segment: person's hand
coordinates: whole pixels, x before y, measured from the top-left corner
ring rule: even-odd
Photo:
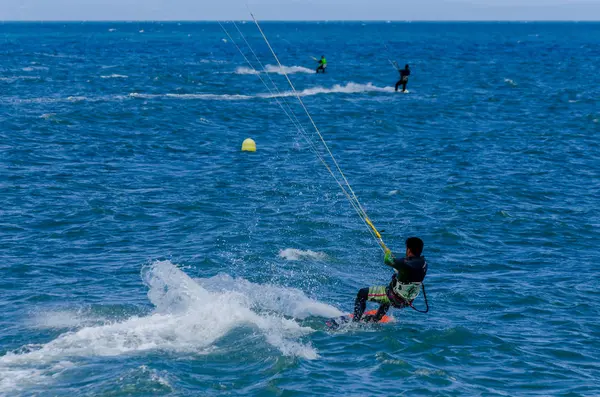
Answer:
[[[393,257],[391,250],[387,249],[385,249],[384,252],[384,262],[388,263],[386,262],[392,261]]]

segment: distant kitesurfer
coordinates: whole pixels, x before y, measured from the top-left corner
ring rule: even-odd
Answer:
[[[316,73],[319,73],[319,71],[322,71],[322,73],[325,73],[327,64],[327,62],[324,56],[321,56],[321,59],[317,61],[319,65],[316,70]]]
[[[416,237],[411,237],[406,240],[406,257],[399,259],[394,258],[390,250],[385,250],[384,263],[393,268],[395,272],[389,285],[387,286],[376,286],[360,289],[357,295],[355,302],[353,321],[378,322],[384,316],[391,306],[398,308],[402,308],[412,305],[412,301],[417,297],[420,291],[422,281],[424,280],[427,270],[427,264],[424,257],[421,255],[424,244],[420,238]],[[378,302],[380,306],[375,315],[363,317],[367,301]]]
[[[409,64],[406,64],[404,69],[399,69],[398,67],[398,70],[400,74],[400,80],[396,83],[395,87],[395,91],[398,91],[399,86],[402,85],[402,92],[406,92],[406,86],[408,82],[408,77],[410,74]]]

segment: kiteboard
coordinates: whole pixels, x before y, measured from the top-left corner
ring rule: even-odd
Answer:
[[[341,325],[346,323],[351,322],[354,316],[353,314],[348,314],[343,316],[332,318],[326,321],[326,325],[330,328],[334,329],[339,327]],[[378,323],[388,323],[392,321],[392,319],[390,316],[384,315]],[[374,316],[377,312],[377,310],[373,310],[365,312],[363,316],[367,316],[369,315]],[[361,323],[365,323],[363,320]]]

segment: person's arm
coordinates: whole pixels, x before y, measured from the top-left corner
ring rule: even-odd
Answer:
[[[392,267],[394,267],[394,259],[391,250],[387,249],[384,254],[384,263],[389,266]]]
[[[388,266],[392,267],[395,271],[396,275],[399,271],[400,267],[404,261],[404,259],[399,260],[395,259],[393,255],[389,249],[385,251],[384,259],[384,263]]]

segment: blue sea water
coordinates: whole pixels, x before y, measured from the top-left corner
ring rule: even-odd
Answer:
[[[0,287],[0,395],[75,396],[222,395],[245,396],[464,396],[600,396],[600,249],[600,139],[600,23],[263,23],[264,31],[364,207],[393,251],[401,255],[406,236],[422,236],[429,268],[426,284],[431,311],[424,315],[411,310],[392,310],[393,324],[326,329],[324,319],[351,311],[358,288],[388,283],[392,272],[382,262],[381,250],[334,180],[217,23],[7,23],[0,25]],[[313,130],[254,24],[238,25],[266,69],[262,79],[272,79],[313,140]],[[392,91],[398,76],[388,59],[412,65],[407,95]],[[233,24],[224,25],[245,54],[254,59]],[[327,74],[315,75],[313,57],[328,56]],[[251,136],[257,143],[257,153],[241,153],[241,142]]]

